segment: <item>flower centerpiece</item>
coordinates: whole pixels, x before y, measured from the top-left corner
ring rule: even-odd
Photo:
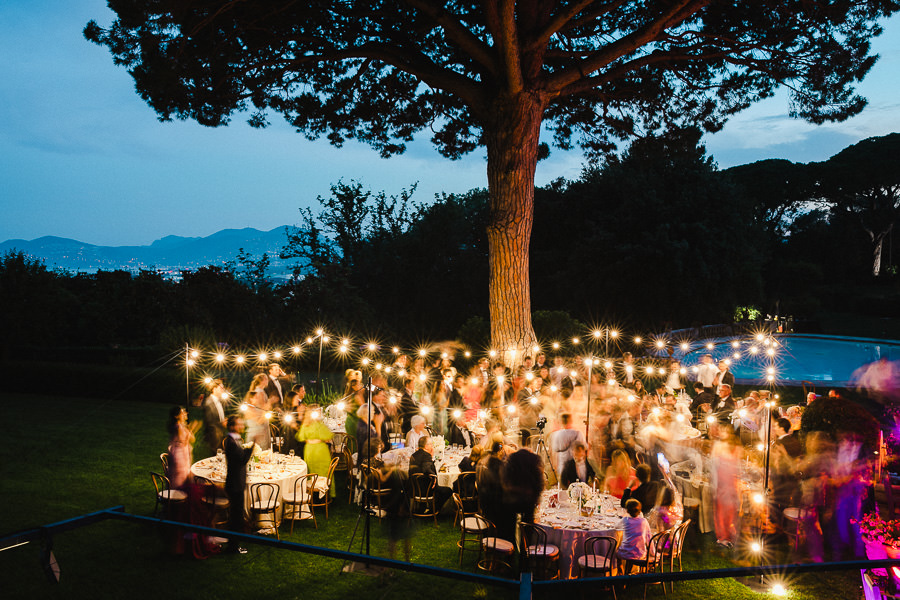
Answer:
[[[852,523],[857,524],[866,546],[866,551],[869,558],[883,558],[887,557],[894,558],[900,557],[900,520],[884,520],[878,513],[867,513],[861,520],[851,519]]]
[[[568,486],[567,492],[570,502],[582,509],[593,497],[593,490],[589,485],[583,482],[577,481]]]

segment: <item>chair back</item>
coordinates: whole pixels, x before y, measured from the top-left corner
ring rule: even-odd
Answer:
[[[336,456],[332,458],[329,468],[327,476],[327,482],[329,486],[330,486],[333,479],[334,473],[340,460],[340,456]]]
[[[162,452],[159,457],[161,461],[163,468],[163,473],[169,474],[169,454],[166,452]]]
[[[309,473],[296,479],[293,486],[293,502],[296,504],[309,504],[312,498],[312,493],[316,486],[319,475],[315,473]]]
[[[158,498],[166,491],[170,490],[170,484],[169,480],[166,476],[156,472],[151,471],[150,476],[155,489],[156,494]]]
[[[456,481],[456,486],[461,500],[465,509],[465,514],[469,515],[478,511],[478,500],[477,477],[475,472],[462,472],[458,477]]]
[[[542,556],[546,553],[547,541],[546,532],[538,526],[531,523],[520,522],[521,534],[521,541],[524,547],[520,549],[526,558],[530,556]]]
[[[605,559],[602,567],[598,567],[599,560],[595,562],[587,561],[585,562],[587,569],[610,569],[611,571],[616,559],[616,552],[619,543],[617,538],[609,536],[592,536],[585,539],[583,548],[585,557],[594,557],[599,556]]]
[[[646,565],[647,572],[662,572],[668,550],[667,546],[672,534],[671,530],[660,532],[652,536],[647,546]]]
[[[273,484],[264,482],[251,484],[250,488],[250,492],[254,505],[254,509],[266,512],[275,511],[277,507],[277,500],[279,492],[279,487]]]
[[[350,454],[357,454],[359,450],[356,438],[348,434],[346,437],[346,447],[350,450]]]
[[[436,484],[436,479],[434,475],[428,474],[418,473],[410,477],[410,484],[413,498],[417,501],[426,501],[434,499],[434,491]]]

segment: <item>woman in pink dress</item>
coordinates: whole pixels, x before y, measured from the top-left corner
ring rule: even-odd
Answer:
[[[635,469],[631,466],[631,462],[627,453],[624,450],[618,449],[613,451],[611,458],[611,464],[607,469],[604,487],[612,496],[621,499],[625,489],[635,475]]]
[[[167,476],[173,489],[183,489],[190,481],[190,470],[192,462],[192,447],[195,440],[195,434],[200,425],[200,421],[194,421],[189,424],[187,410],[183,407],[175,406],[170,410],[169,421],[167,427],[170,437],[168,449],[169,458]]]
[[[727,547],[732,548],[740,530],[740,526],[737,522],[740,500],[738,484],[740,476],[740,465],[743,449],[737,442],[733,428],[730,424],[717,426],[717,440],[713,446],[711,454],[712,463],[711,480],[712,489],[716,490],[714,521],[717,544]]]
[[[484,391],[482,378],[478,375],[476,366],[467,382],[464,394],[464,401],[466,410],[465,415],[466,422],[473,423],[478,419],[478,412],[481,408]]]

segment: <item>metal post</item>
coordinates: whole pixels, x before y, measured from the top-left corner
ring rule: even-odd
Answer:
[[[587,374],[586,400],[587,411],[585,425],[586,423],[585,440],[588,446],[590,446],[589,440],[590,440],[589,434],[590,420],[590,407],[591,401],[590,396],[590,392],[592,376],[592,372],[593,356],[589,359]]]
[[[185,347],[185,365],[186,387],[186,407],[189,409],[190,405],[190,350],[189,343],[186,342]]]
[[[316,390],[316,402],[322,402],[321,393],[321,366],[323,343],[324,336],[324,332],[319,334],[320,346],[319,348],[317,374],[316,383],[317,392]]]

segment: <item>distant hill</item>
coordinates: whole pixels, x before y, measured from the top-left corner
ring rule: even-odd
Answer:
[[[0,243],[0,254],[15,248],[42,260],[49,267],[68,271],[92,273],[98,270],[126,270],[135,273],[143,269],[164,271],[174,274],[186,269],[194,269],[209,265],[223,266],[227,261],[234,260],[241,248],[257,259],[267,252],[270,259],[270,275],[275,279],[287,277],[291,271],[278,256],[286,241],[285,230],[284,226],[267,231],[262,231],[252,228],[222,230],[206,237],[184,237],[171,235],[157,240],[148,246],[100,246],[60,237],[46,236],[32,240],[11,239]]]

